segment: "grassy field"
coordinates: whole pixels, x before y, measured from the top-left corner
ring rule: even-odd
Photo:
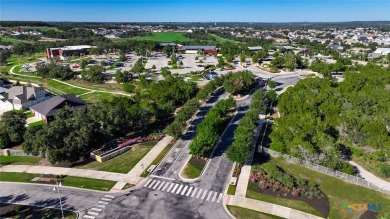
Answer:
[[[299,201],[288,199],[272,196],[267,195],[263,194],[258,191],[258,187],[251,183],[249,183],[248,186],[247,190],[246,197],[253,199],[259,200],[276,204],[291,208],[305,212],[315,215],[320,216],[322,216],[321,213],[308,204],[302,201]]]
[[[69,86],[56,81],[50,80],[47,84],[52,87],[62,91],[66,93],[72,93],[78,95],[88,92],[90,91],[82,89],[81,89]]]
[[[15,182],[21,182],[28,183],[32,183],[32,181],[31,180],[36,177],[38,177],[41,175],[39,174],[22,173],[10,172],[0,172],[0,181]]]
[[[42,126],[46,123],[42,120],[37,121],[32,123],[30,123],[27,125],[30,127]]]
[[[182,42],[187,42],[191,41],[191,39],[184,37],[182,32],[160,32],[156,33],[153,33],[152,32],[153,36],[147,36],[137,37],[134,39],[147,40],[151,40],[159,42],[173,42],[177,41]]]
[[[96,170],[103,171],[121,173],[127,173],[144,157],[157,142],[153,141],[152,142],[148,142],[135,147],[135,151],[130,150],[121,155],[102,163],[95,161],[92,162],[85,165],[79,166],[76,167],[76,168]]]
[[[92,103],[105,100],[110,101],[115,95],[113,94],[97,92],[92,92],[94,93],[85,94],[87,95],[82,95],[80,96],[84,101],[88,103]]]
[[[193,179],[199,177],[202,171],[205,166],[206,162],[204,160],[204,162],[197,159],[193,156],[192,156],[184,170],[184,176],[190,179]]]
[[[282,219],[281,217],[277,217],[277,216],[267,214],[252,210],[234,206],[227,205],[227,207],[230,213],[238,219],[256,219],[254,218],[261,219]]]
[[[17,43],[23,42],[27,42],[29,41],[21,40],[9,37],[2,37],[0,38],[2,42],[10,43],[14,43],[12,44]]]
[[[64,176],[62,180],[62,185],[64,186],[68,186],[82,188],[95,190],[104,191],[108,191],[117,183],[114,181],[96,179],[93,179],[80,177],[68,176]]]
[[[380,212],[390,212],[390,196],[370,189],[345,182],[336,178],[328,176],[306,168],[293,164],[281,159],[272,159],[268,161],[281,167],[287,173],[293,176],[297,179],[305,177],[309,181],[315,181],[315,183],[319,185],[319,189],[325,193],[329,201],[330,207],[330,213],[329,218],[359,218],[363,211],[353,211],[347,214],[343,209],[343,205],[346,203],[374,203],[381,204],[385,208]],[[286,206],[288,206],[285,204],[290,202],[286,199],[277,199],[274,197],[268,196],[268,201]],[[259,194],[258,198],[264,201],[265,195],[261,195],[260,193],[256,193],[256,195],[248,190],[247,196],[253,198]]]
[[[36,218],[62,218],[62,214],[60,209],[47,208],[32,206],[21,205],[11,204],[2,204],[0,207],[0,217],[3,218],[24,219],[27,218],[35,219]],[[75,212],[63,210],[65,218],[66,219],[75,219],[77,218],[77,214]]]
[[[0,164],[4,164],[21,165],[33,165],[37,163],[43,159],[40,157],[21,156],[0,156]]]
[[[210,36],[215,37],[216,41],[216,42],[221,43],[229,42],[234,43],[240,43],[238,42],[237,41],[223,38],[214,34],[211,34],[209,33]]]

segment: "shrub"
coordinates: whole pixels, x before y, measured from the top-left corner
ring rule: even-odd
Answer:
[[[390,166],[387,164],[382,164],[379,169],[381,175],[387,178],[389,178],[390,176]]]
[[[343,162],[340,170],[342,172],[350,175],[354,175],[356,172],[356,171],[353,165],[349,164],[350,163]]]

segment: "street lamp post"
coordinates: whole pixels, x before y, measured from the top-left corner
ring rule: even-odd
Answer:
[[[64,214],[62,204],[62,200],[60,195],[60,191],[59,187],[62,186],[61,182],[58,183],[57,181],[56,184],[54,186],[53,191],[57,191],[59,200],[60,201],[60,205],[62,216],[62,218],[64,218]]]

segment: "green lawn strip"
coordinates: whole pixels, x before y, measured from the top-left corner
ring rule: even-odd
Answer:
[[[229,195],[235,195],[236,190],[236,186],[230,185],[229,185],[227,193]]]
[[[183,32],[161,32],[157,33],[151,33],[154,35],[150,36],[146,36],[136,37],[133,39],[144,40],[151,40],[159,42],[177,42],[175,41],[183,42],[187,42],[192,41],[191,39],[184,37]]]
[[[39,174],[24,173],[14,172],[0,172],[0,181],[15,182],[33,183],[31,180],[36,177],[38,177],[41,175]]]
[[[37,163],[43,159],[41,157],[23,156],[0,156],[0,164],[4,164],[21,165],[33,165]]]
[[[0,207],[0,217],[3,218],[23,219],[26,218],[62,218],[62,213],[60,209],[31,206],[24,205],[8,204],[2,204]],[[75,212],[63,210],[64,215],[64,219],[75,219],[77,218],[77,214]]]
[[[282,217],[280,217],[264,213],[252,210],[234,206],[228,205],[227,204],[227,208],[232,215],[238,219],[252,219],[256,218],[263,219],[282,219]]]
[[[41,126],[45,124],[46,123],[42,120],[37,121],[32,123],[29,123],[28,126],[31,127]]]
[[[306,180],[312,181],[316,180],[316,184],[318,184],[320,190],[324,192],[328,199],[330,204],[330,213],[329,218],[359,218],[363,211],[353,211],[347,214],[343,209],[343,205],[346,203],[370,203],[382,204],[383,208],[382,212],[390,211],[390,196],[383,193],[360,186],[342,181],[340,179],[323,174],[317,172],[286,161],[281,159],[272,159],[268,162],[272,162],[279,166],[287,173],[297,178],[302,178],[302,174],[303,176],[310,178]]]
[[[47,84],[52,87],[60,90],[66,93],[71,94],[71,93],[74,94],[79,95],[84,93],[89,92],[88,90],[76,88],[59,82],[52,80],[50,80]]]
[[[90,103],[99,102],[105,100],[109,101],[110,100],[115,96],[115,94],[105,93],[98,92],[95,92],[80,96],[85,102]]]
[[[28,111],[26,112],[25,113],[27,118],[31,118],[35,116],[29,111]]]
[[[97,179],[86,178],[80,177],[70,176],[66,176],[62,178],[62,185],[64,186],[68,186],[82,188],[96,190],[104,191],[108,191],[117,183],[114,181],[105,180]]]
[[[123,190],[131,188],[135,186],[134,184],[126,183],[126,185],[121,189]]]
[[[152,165],[149,165],[141,175],[141,177],[146,177],[150,174],[147,170],[153,165],[157,165],[164,157],[170,150],[172,146],[172,144],[170,144],[166,146],[159,155],[155,158],[151,164]]]
[[[1,41],[3,42],[10,43],[14,43],[12,44],[16,43],[27,42],[29,41],[17,39],[9,37],[1,37]]]
[[[193,179],[199,177],[202,172],[203,168],[205,167],[206,161],[200,160],[192,156],[188,163],[187,164],[184,170],[184,176],[190,179]]]
[[[309,213],[315,215],[323,217],[320,212],[319,212],[311,206],[308,204],[302,201],[294,200],[278,197],[262,194],[259,189],[255,184],[249,182],[246,195],[247,199],[248,198],[259,200],[280,205],[298,210]]]
[[[94,90],[105,91],[122,91],[122,86],[118,84],[113,84],[97,83],[93,83],[85,81],[84,81],[81,79],[77,79],[75,80],[66,80],[65,82],[76,86]]]
[[[239,42],[234,40],[223,38],[214,34],[210,34],[209,32],[209,36],[215,37],[216,41],[216,42],[221,43],[229,42],[232,43],[241,43]]]
[[[79,166],[76,167],[76,168],[96,170],[103,171],[121,173],[127,173],[146,155],[156,143],[149,142],[138,146],[133,147],[135,148],[134,152],[132,149],[118,156],[107,161],[102,163],[95,161],[92,162],[85,165]]]

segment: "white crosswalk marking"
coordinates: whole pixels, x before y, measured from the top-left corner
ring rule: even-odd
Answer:
[[[194,197],[198,189],[199,188],[194,188],[194,190],[192,194],[191,193],[191,197]]]
[[[103,208],[107,207],[104,205],[95,205],[95,207]]]
[[[115,196],[109,195],[105,195],[105,197],[113,199],[114,197],[115,199]]]
[[[99,204],[110,204],[108,202],[98,201]]]
[[[184,195],[186,190],[187,190],[188,186],[186,185],[183,189],[181,195]]]
[[[161,190],[162,186],[163,187],[166,182],[164,180],[157,189],[157,190]]]
[[[217,198],[217,203],[219,203],[222,197],[222,193],[220,193],[218,199]]]
[[[171,183],[169,187],[166,192],[169,192],[171,189],[175,184],[176,183]]]
[[[84,215],[83,218],[95,219],[94,218],[96,217],[88,215]]]
[[[206,197],[208,190],[204,190],[204,192],[201,198],[202,200]]]
[[[172,185],[172,183],[168,182],[167,182],[163,188],[162,191],[163,191],[169,186],[167,185]]]
[[[213,191],[210,191],[208,194],[206,201],[209,201],[211,197],[211,196],[213,193]]]
[[[148,188],[152,188],[152,187],[157,181],[158,180],[153,180],[152,183],[149,184]]]
[[[211,201],[214,202],[218,194],[218,192],[214,192],[214,195]]]
[[[156,189],[159,184],[162,182],[160,181],[158,181],[153,188],[154,189]]]
[[[179,185],[180,184],[175,184],[175,185],[171,191],[171,193],[174,193]]]
[[[188,191],[186,195],[187,196],[189,196],[190,195],[193,188],[194,187],[189,187]]]
[[[92,208],[89,210],[100,212],[103,210],[99,208]]]
[[[93,212],[88,211],[87,214],[94,215],[95,216],[99,215],[99,213]]]
[[[112,199],[105,198],[101,198],[101,200],[106,201],[111,201]]]
[[[179,194],[183,186],[184,185],[180,185],[176,193],[174,194]]]
[[[201,194],[203,190],[204,189],[199,189],[199,191],[196,197],[196,198],[200,198],[199,197]]]
[[[145,183],[143,187],[149,186],[148,185],[152,180],[153,179],[148,179],[146,183]]]

